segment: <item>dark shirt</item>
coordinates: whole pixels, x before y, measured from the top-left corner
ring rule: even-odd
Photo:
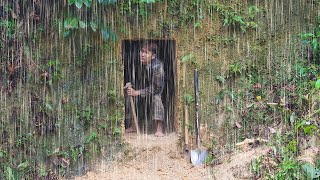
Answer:
[[[162,92],[164,87],[164,75],[163,62],[156,58],[157,59],[153,59],[147,66],[146,64],[147,74],[148,74],[147,77],[149,81],[149,86],[145,88],[140,90],[140,95],[143,97],[153,95],[161,95]]]

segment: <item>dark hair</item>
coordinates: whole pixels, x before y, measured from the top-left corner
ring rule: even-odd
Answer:
[[[146,47],[149,52],[150,50],[153,54],[157,54],[158,52],[158,45],[155,43],[151,41],[143,41],[140,47],[141,50],[142,47]]]

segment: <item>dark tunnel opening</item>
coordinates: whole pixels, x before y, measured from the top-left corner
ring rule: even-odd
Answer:
[[[164,108],[165,113],[164,122],[165,132],[167,133],[175,131],[174,123],[175,119],[175,110],[174,106],[176,95],[176,66],[177,68],[176,59],[176,44],[175,40],[147,40],[158,44],[158,53],[157,57],[163,62],[164,68],[164,86],[163,91],[161,97]],[[146,71],[146,67],[140,61],[139,52],[141,43],[146,40],[122,40],[122,58],[124,66],[124,85],[128,82],[132,83],[135,90],[141,89],[148,85],[145,80],[147,75]],[[153,133],[155,128],[155,124],[151,117],[150,99],[138,96],[133,98],[138,121],[140,129],[143,133]],[[127,128],[131,125],[130,116],[125,113],[125,128]],[[126,103],[125,111],[130,113],[130,103],[128,103],[128,98],[125,98]]]

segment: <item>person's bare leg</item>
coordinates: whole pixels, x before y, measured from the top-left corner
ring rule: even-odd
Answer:
[[[156,124],[157,128],[156,126],[156,131],[155,135],[158,137],[163,137],[164,136],[163,131],[163,122],[159,120],[156,120]]]
[[[129,133],[136,132],[136,130],[133,120],[131,119],[130,127],[126,129],[125,128],[125,133]]]

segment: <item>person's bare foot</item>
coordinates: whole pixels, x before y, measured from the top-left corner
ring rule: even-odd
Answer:
[[[136,132],[135,128],[133,128],[132,126],[130,127],[126,129],[125,128],[125,133],[131,133]]]
[[[165,135],[161,132],[157,132],[156,131],[155,136],[159,137],[163,137]]]
[[[163,126],[162,121],[157,120],[156,123],[157,123],[157,127],[156,131],[155,136],[159,137],[163,137],[164,136],[163,131]]]

